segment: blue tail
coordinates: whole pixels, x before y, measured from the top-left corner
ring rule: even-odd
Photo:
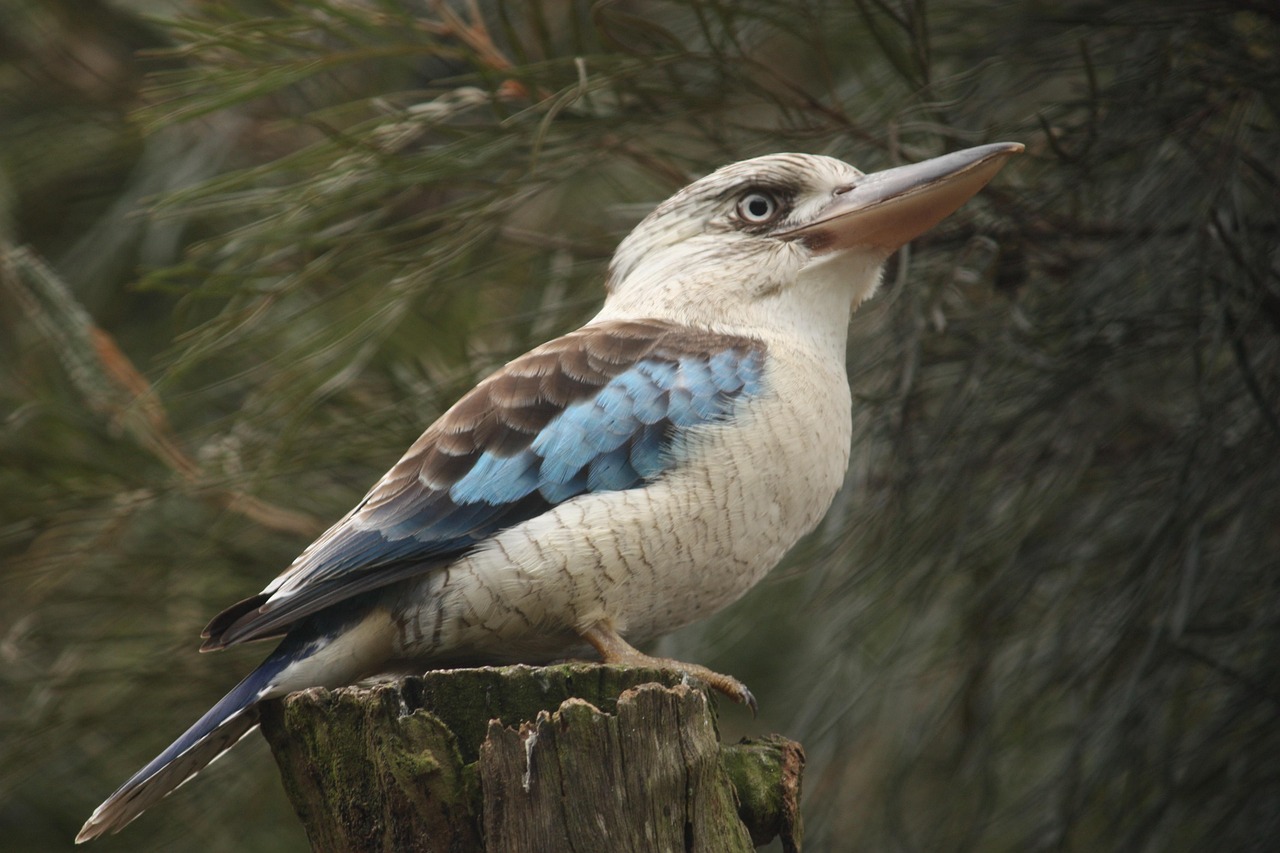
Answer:
[[[76,837],[78,843],[118,831],[147,809],[192,777],[255,728],[259,721],[258,703],[271,687],[274,680],[296,657],[280,648],[235,687],[164,751],[135,774],[95,810]]]

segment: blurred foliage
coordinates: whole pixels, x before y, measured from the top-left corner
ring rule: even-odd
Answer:
[[[510,356],[591,316],[612,246],[646,210],[691,178],[729,161],[787,148],[833,154],[872,169],[1005,138],[1029,145],[992,188],[892,262],[885,292],[854,319],[850,352],[857,431],[848,484],[822,528],[740,605],[661,642],[662,651],[738,674],[754,687],[765,711],[756,723],[726,709],[727,731],[781,730],[807,745],[806,822],[812,850],[1261,850],[1280,832],[1280,440],[1280,12],[1270,2],[1090,2],[651,0],[185,2],[5,1],[0,8],[0,234],[9,244],[0,276],[0,745],[0,850],[63,850],[93,806],[208,706],[262,653],[257,648],[198,658],[195,637],[210,614],[263,586],[321,528],[341,514],[457,394]],[[305,850],[260,743],[254,738],[101,850]]]

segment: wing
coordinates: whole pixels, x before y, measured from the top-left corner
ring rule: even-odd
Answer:
[[[265,591],[220,613],[205,630],[204,651],[283,633],[293,622],[337,602],[451,561],[498,531],[531,518],[583,493],[630,489],[652,480],[673,464],[672,444],[683,429],[728,418],[737,399],[758,393],[765,355],[762,342],[690,329],[656,321],[603,323],[589,326],[544,345],[515,360],[479,384],[433,424],[351,512],[307,548]]]

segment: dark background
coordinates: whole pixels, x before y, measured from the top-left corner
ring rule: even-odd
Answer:
[[[341,515],[455,397],[499,363],[593,314],[612,247],[649,208],[692,178],[733,160],[785,149],[831,154],[871,170],[1005,139],[1028,146],[987,191],[891,262],[882,294],[855,317],[849,352],[856,430],[848,481],[825,523],[743,602],[660,643],[657,650],[742,676],[761,699],[760,719],[726,708],[725,736],[778,730],[806,744],[805,813],[813,851],[1263,850],[1280,834],[1280,215],[1280,6],[1268,2],[834,2],[533,2],[6,0],[0,6],[0,584],[0,850],[64,850],[91,809],[257,662],[261,647],[197,656],[198,631],[218,609],[261,588],[322,528]],[[304,850],[306,844],[257,736],[98,850]]]

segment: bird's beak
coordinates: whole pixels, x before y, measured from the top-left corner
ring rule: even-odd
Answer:
[[[961,206],[991,180],[1003,166],[1007,158],[1024,150],[1023,144],[1005,142],[975,147],[917,163],[865,175],[845,189],[838,191],[833,200],[817,214],[812,222],[776,235],[782,239],[803,241],[814,253],[819,255],[857,247],[882,250],[887,255],[932,227]]]

